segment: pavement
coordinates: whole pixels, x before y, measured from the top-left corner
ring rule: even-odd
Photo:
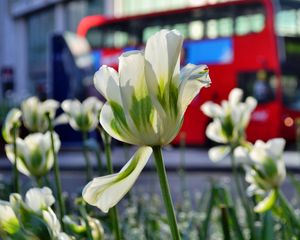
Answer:
[[[217,171],[226,172],[231,171],[231,166],[229,157],[217,162],[213,162],[208,158],[207,149],[201,148],[186,148],[183,152],[180,148],[168,147],[163,150],[164,161],[168,171],[177,171],[181,168],[193,172],[219,172]],[[83,171],[85,164],[84,156],[81,150],[77,148],[72,150],[63,150],[58,154],[59,164],[61,171]],[[125,147],[120,146],[112,148],[112,159],[115,170],[121,169],[134,153],[136,151],[136,147]],[[300,173],[300,153],[296,151],[284,151],[284,158],[287,168],[295,172]],[[0,171],[11,171],[11,165],[5,156],[0,156]],[[146,164],[145,171],[153,171],[155,167],[153,159]],[[90,152],[89,156],[95,169],[97,168],[97,164],[96,155]],[[103,152],[101,155],[102,161],[105,166],[105,160]]]

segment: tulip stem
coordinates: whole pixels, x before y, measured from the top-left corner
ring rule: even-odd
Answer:
[[[43,187],[43,182],[41,177],[36,177],[36,182],[38,187],[41,188]]]
[[[84,157],[86,164],[86,175],[87,181],[88,181],[92,180],[93,174],[92,166],[91,163],[88,153],[87,144],[86,146],[88,137],[87,134],[87,132],[85,131],[82,132],[83,146],[83,151]]]
[[[14,180],[14,191],[15,193],[19,193],[20,189],[19,188],[19,175],[17,165],[17,142],[16,144],[17,138],[17,124],[14,124],[13,127],[13,144],[14,158],[15,156],[13,168]]]
[[[250,239],[256,239],[256,234],[254,226],[254,221],[252,213],[248,203],[246,197],[243,192],[242,187],[240,184],[240,180],[238,174],[239,174],[234,155],[234,147],[232,147],[230,152],[232,168],[233,172],[233,176],[236,187],[236,189],[242,204],[245,210],[247,218],[247,222],[249,227],[251,236]]]
[[[156,146],[152,147],[154,155],[157,172],[159,178],[162,195],[164,202],[167,214],[169,224],[173,240],[177,240],[181,239],[177,225],[177,223],[173,205],[172,201],[167,177],[162,155],[161,148],[160,146]]]
[[[89,240],[93,240],[94,239],[92,233],[92,232],[88,219],[89,217],[87,213],[84,201],[80,201],[79,208],[79,212],[80,210],[81,215],[83,218],[86,226],[86,230],[87,234]]]
[[[58,200],[60,222],[63,230],[64,230],[64,224],[62,220],[65,214],[65,207],[63,199],[61,183],[60,176],[59,168],[58,164],[58,160],[57,155],[55,151],[54,141],[52,120],[51,119],[49,114],[50,113],[46,114],[48,121],[50,134],[51,140],[51,146],[54,162],[54,170],[56,189],[56,193]]]
[[[104,143],[105,154],[106,158],[106,163],[109,174],[113,174],[113,168],[111,158],[111,147],[110,145],[111,141],[110,136],[106,132],[105,130],[101,130],[102,135],[102,139]],[[113,229],[115,237],[116,240],[121,240],[121,233],[119,225],[118,214],[118,212],[116,206],[113,206],[109,211],[110,218],[112,222]]]

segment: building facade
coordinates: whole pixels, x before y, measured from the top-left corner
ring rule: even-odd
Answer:
[[[110,14],[113,12],[109,8],[110,4],[108,0],[2,0],[0,3],[0,20],[1,24],[0,31],[0,99],[8,98],[12,98],[17,102],[30,95],[44,95],[47,91],[47,73],[49,66],[49,39],[52,34],[67,31],[71,31],[75,32],[80,19],[87,15],[100,14]]]

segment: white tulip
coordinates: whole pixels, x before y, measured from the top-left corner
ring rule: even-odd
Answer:
[[[286,169],[285,164],[283,158],[283,152],[285,144],[285,140],[281,138],[272,139],[265,143],[258,139],[250,150],[240,147],[235,150],[234,154],[237,159],[241,159],[248,164],[245,168],[246,172],[246,180],[250,185],[247,190],[249,195],[257,194],[261,194],[265,195],[268,193],[267,197],[256,206],[255,210],[259,212],[264,211],[270,208],[274,203],[276,199],[276,191],[281,185],[284,181],[286,176]]]
[[[162,146],[170,143],[177,134],[181,126],[186,108],[203,87],[208,87],[211,82],[206,65],[197,66],[190,63],[180,71],[180,54],[184,37],[177,31],[161,30],[148,39],[146,44],[145,51],[130,51],[122,54],[119,59],[119,73],[107,66],[103,66],[95,73],[94,82],[97,89],[107,100],[100,113],[100,122],[105,131],[118,140],[128,143],[142,146],[133,157],[122,169],[119,173],[103,177],[96,178],[83,189],[83,198],[90,204],[96,206],[105,212],[117,204],[132,186],[147,162],[152,152],[151,146]]]
[[[43,102],[39,101],[40,100],[36,97],[31,97],[22,102],[21,106],[23,122],[26,128],[31,131],[34,132],[44,132],[48,130],[48,121],[46,115],[48,112],[50,115],[51,120],[55,117],[56,111],[59,107],[59,103],[57,101],[50,99]]]
[[[36,133],[28,135],[24,140],[19,138],[16,140],[17,146],[17,159],[18,163],[17,166],[19,171],[24,174],[28,176],[40,177],[43,176],[52,168],[54,161],[53,155],[51,149],[51,140],[50,131],[44,134],[40,133]],[[13,149],[13,145],[11,144],[5,146],[6,155],[13,164],[15,160],[15,155]],[[55,152],[58,152],[61,144],[58,135],[54,132],[54,138]]]
[[[224,144],[223,146],[219,146],[211,148],[208,153],[211,160],[214,161],[218,161],[224,158],[229,154],[231,149],[236,147],[240,145],[246,144],[245,131],[249,123],[252,111],[256,108],[257,102],[253,97],[247,97],[245,102],[241,102],[243,95],[243,90],[236,88],[229,93],[228,101],[222,101],[220,105],[214,103],[210,101],[206,102],[201,106],[201,110],[209,117],[213,118],[213,120],[208,126],[206,130],[206,134],[208,138],[216,142]]]
[[[61,106],[65,113],[65,115],[61,116],[60,117],[60,118],[64,117],[69,123],[73,129],[78,130],[85,132],[94,130],[96,127],[98,123],[99,115],[101,109],[103,105],[103,103],[95,97],[89,97],[81,103],[77,100],[65,100],[62,104]]]

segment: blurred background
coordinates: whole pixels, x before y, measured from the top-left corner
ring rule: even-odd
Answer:
[[[218,103],[225,99],[232,88],[239,87],[243,89],[246,96],[255,96],[259,104],[252,117],[248,132],[248,138],[252,141],[259,139],[265,140],[275,137],[284,137],[296,147],[297,133],[297,120],[300,115],[300,1],[296,0],[157,0],[4,0],[0,2],[0,78],[1,122],[10,106],[16,105],[28,96],[37,95],[42,99],[53,98],[61,101],[68,98],[83,98],[97,94],[92,85],[92,76],[102,63],[117,68],[118,56],[124,51],[134,49],[142,49],[147,38],[162,28],[178,29],[186,38],[182,52],[182,63],[208,64],[213,83],[211,87],[201,92],[200,97],[196,98],[189,108],[181,132],[173,143],[178,145],[183,138],[188,145],[202,145],[206,143],[205,129],[210,120],[201,113],[200,106],[205,101],[212,100]]]

